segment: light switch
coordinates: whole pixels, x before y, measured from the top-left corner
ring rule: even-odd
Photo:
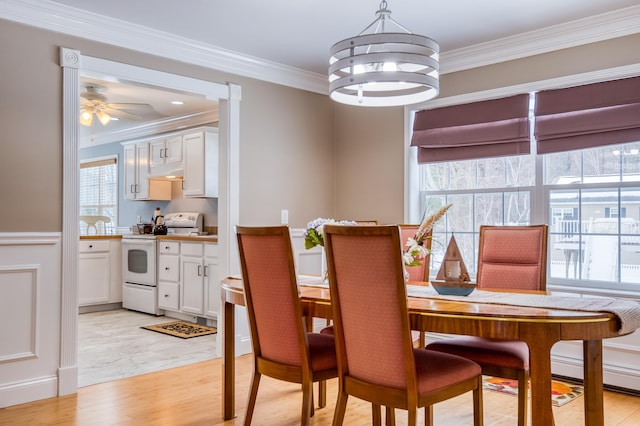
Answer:
[[[281,224],[285,225],[288,224],[288,210],[281,210]]]

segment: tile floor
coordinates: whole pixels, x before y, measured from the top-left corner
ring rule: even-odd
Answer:
[[[210,335],[184,339],[140,328],[147,325],[176,321],[172,318],[162,317],[126,310],[126,309],[79,314],[78,354],[79,371],[78,386],[82,387],[104,382],[161,370],[216,358],[216,335]]]

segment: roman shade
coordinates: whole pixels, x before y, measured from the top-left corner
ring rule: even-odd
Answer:
[[[522,94],[511,97],[420,111],[415,116],[411,146],[418,146],[418,163],[425,163],[493,157],[526,154],[530,153],[529,121],[528,117],[529,103],[529,94]]]
[[[537,141],[537,152],[543,154],[640,141],[640,77],[629,78],[562,89],[542,91],[536,94],[535,111],[535,137]]]

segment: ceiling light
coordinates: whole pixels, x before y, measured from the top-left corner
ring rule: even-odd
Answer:
[[[391,11],[387,9],[387,2],[383,0],[376,14],[376,20],[366,28],[357,36],[343,40],[333,45],[330,50],[329,80],[330,84],[330,95],[333,100],[350,105],[371,106],[397,106],[423,102],[436,97],[439,92],[439,46],[437,42],[427,37],[414,34],[391,18]],[[390,23],[399,28],[399,32],[389,31]]]
[[[182,101],[171,101],[171,104],[176,105],[182,105],[185,103]]]
[[[83,126],[87,126],[88,127],[92,125],[93,119],[93,112],[87,109],[83,109],[80,116],[80,122]]]
[[[80,124],[84,126],[90,127],[93,123],[93,115],[95,114],[98,119],[102,125],[106,125],[113,119],[110,115],[103,111],[94,107],[86,107],[81,110],[80,119]]]
[[[111,117],[108,114],[101,110],[99,110],[95,112],[95,113],[102,125],[106,125],[111,121]]]

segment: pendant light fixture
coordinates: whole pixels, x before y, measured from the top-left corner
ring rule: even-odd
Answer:
[[[333,45],[330,50],[329,80],[330,84],[330,97],[337,102],[360,106],[398,106],[424,102],[437,96],[439,92],[439,46],[437,42],[427,37],[414,34],[391,18],[391,12],[387,7],[387,2],[383,0],[380,4],[375,20],[357,36],[343,40]]]

